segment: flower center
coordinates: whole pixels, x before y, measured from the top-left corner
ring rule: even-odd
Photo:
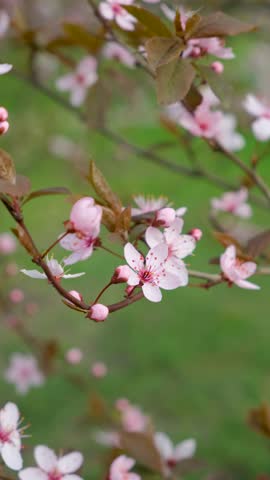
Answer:
[[[82,74],[77,74],[76,76],[76,80],[78,84],[82,86],[85,85],[85,76]]]
[[[5,442],[9,442],[10,438],[10,434],[13,432],[2,430],[0,430],[0,442],[5,443]]]
[[[153,275],[151,271],[147,270],[143,270],[139,272],[139,276],[142,283],[152,282],[153,280]]]
[[[115,14],[119,14],[123,13],[123,10],[121,6],[117,3],[113,3],[112,5],[112,9],[114,13]]]
[[[48,474],[48,480],[62,480],[62,476],[59,472],[55,471]]]

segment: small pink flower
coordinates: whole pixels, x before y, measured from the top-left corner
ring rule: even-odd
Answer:
[[[5,378],[8,383],[14,384],[18,393],[22,394],[26,394],[32,386],[39,386],[43,385],[44,381],[44,376],[38,367],[36,359],[32,355],[28,355],[16,353],[13,353],[11,357],[9,366],[5,372]]]
[[[203,234],[201,230],[197,228],[195,228],[190,231],[189,232],[188,234],[192,236],[196,242],[200,241],[202,237]]]
[[[255,118],[252,124],[252,129],[255,136],[259,141],[266,141],[270,139],[270,102],[264,99],[260,99],[252,94],[248,94],[243,104],[247,112]]]
[[[103,54],[105,58],[109,59],[116,60],[130,68],[134,67],[136,62],[135,57],[125,48],[121,45],[115,42],[108,42],[103,49]]]
[[[165,243],[160,244],[149,250],[149,251],[145,259],[134,247],[130,242],[125,245],[124,252],[125,258],[131,269],[131,273],[127,283],[131,286],[141,286],[144,296],[149,300],[153,302],[159,302],[162,298],[162,294],[160,288],[167,290],[171,290],[177,288],[182,285],[182,280],[181,275],[177,272],[172,273],[166,270],[165,263],[168,257],[168,247]]]
[[[221,62],[217,61],[216,61],[211,64],[211,69],[216,73],[219,75],[223,73],[224,71],[224,66]]]
[[[176,218],[176,212],[173,208],[167,207],[157,211],[156,216],[155,214],[154,224],[156,224],[159,226],[168,227],[173,223]]]
[[[94,246],[100,231],[102,215],[102,207],[96,205],[94,199],[91,197],[84,197],[75,203],[72,208],[70,216],[70,222],[71,226],[75,231],[75,233],[71,233],[66,236],[60,241],[60,245],[65,249],[73,252],[69,257],[64,260],[64,265],[69,265],[88,258],[92,255]]]
[[[120,455],[122,456],[117,457],[112,463],[110,467],[109,478],[109,480],[141,480],[141,477],[137,474],[129,471],[134,467],[135,463],[135,460],[124,455]]]
[[[84,480],[79,476],[73,473],[80,469],[83,463],[83,455],[79,452],[73,452],[63,456],[57,457],[53,450],[50,449],[46,446],[37,446],[34,450],[34,456],[38,467],[32,467],[22,470],[19,474],[20,480]]]
[[[72,105],[76,107],[81,105],[85,101],[87,94],[88,89],[97,82],[98,78],[97,71],[97,62],[94,57],[89,55],[81,60],[77,66],[74,72],[66,75],[58,79],[56,83],[57,88],[61,91],[71,91],[71,97],[70,101]]]
[[[157,211],[161,209],[166,206],[168,202],[167,198],[163,197],[155,198],[150,196],[146,197],[145,197],[141,195],[134,197],[134,200],[137,205],[137,208],[132,208],[132,216],[135,216]]]
[[[46,261],[46,263],[55,279],[55,280],[59,281],[63,278],[64,279],[69,279],[76,278],[80,277],[85,274],[84,272],[75,274],[65,274],[64,270],[60,263],[55,259],[51,258],[50,260],[47,256]],[[29,277],[37,279],[47,279],[47,275],[44,273],[37,270],[30,270],[22,269],[21,272],[22,273]]]
[[[190,235],[185,235],[181,234],[184,221],[180,218],[175,220],[171,227],[165,229],[163,233],[155,227],[148,227],[145,234],[146,243],[152,248],[157,248],[158,245],[166,245],[168,249],[168,255],[166,260],[165,267],[174,273],[180,278],[181,282],[180,286],[186,286],[188,282],[188,272],[182,259],[191,254],[196,246],[196,240]]]
[[[99,11],[103,18],[110,21],[114,20],[123,30],[134,30],[134,24],[136,23],[136,19],[125,10],[121,5],[129,5],[133,3],[133,0],[121,0],[121,2],[116,0],[108,0],[102,1],[99,5]]]
[[[16,241],[12,234],[7,233],[3,233],[1,234],[0,235],[0,254],[7,255],[8,255],[15,252],[17,247]],[[0,121],[1,123],[1,119]]]
[[[103,321],[107,318],[109,314],[109,310],[108,307],[102,304],[94,304],[90,309],[90,310],[87,317],[97,322],[99,322]]]
[[[171,468],[175,467],[177,463],[181,462],[183,460],[193,457],[195,453],[196,449],[196,441],[193,439],[188,439],[181,442],[174,446],[170,439],[166,434],[161,432],[156,432],[154,438],[155,444],[167,466]]]
[[[220,263],[221,269],[224,274],[225,278],[230,282],[235,284],[241,288],[257,290],[261,288],[260,287],[246,280],[248,278],[255,273],[257,267],[255,262],[242,262],[236,258],[236,248],[234,245],[230,245],[220,257]]]
[[[220,198],[213,198],[211,201],[211,205],[214,210],[228,212],[233,214],[239,217],[245,218],[249,218],[252,214],[252,210],[250,206],[247,202],[248,196],[248,190],[243,187],[239,191],[233,192],[227,192],[223,194]]]
[[[67,362],[73,365],[77,365],[78,364],[82,361],[83,355],[82,351],[78,348],[72,348],[68,350],[65,355],[65,358]]]
[[[11,469],[17,471],[21,469],[23,465],[22,457],[20,452],[21,448],[21,434],[23,429],[19,428],[20,422],[20,417],[18,407],[14,403],[8,402],[0,411],[0,454],[4,463]]]
[[[144,432],[149,424],[149,418],[145,415],[143,413],[140,408],[135,405],[130,404],[130,402],[126,399],[117,399],[116,406],[119,411],[122,417],[120,418],[123,429],[128,432]]]
[[[8,117],[8,113],[6,109],[4,107],[0,107],[0,135],[4,134],[8,131],[9,127]]]
[[[24,299],[24,294],[22,290],[17,288],[13,289],[9,292],[9,298],[11,302],[16,303],[14,304],[21,303]]]
[[[102,362],[96,362],[92,365],[91,370],[91,372],[94,377],[98,378],[102,378],[107,375],[107,370],[108,372],[107,366]]]
[[[83,299],[82,295],[77,291],[73,290],[70,290],[72,291],[69,291],[70,296],[71,295],[75,298],[80,301],[84,300]]]
[[[215,56],[222,59],[231,59],[235,57],[235,56],[231,48],[224,47],[224,41],[217,37],[212,37],[208,38],[200,38],[192,39],[188,40],[187,47],[184,51],[182,56],[185,58],[189,57],[198,58],[208,54]]]
[[[122,265],[118,267],[117,267],[112,278],[112,282],[115,283],[124,283],[128,281],[130,274],[130,268],[126,265]]]

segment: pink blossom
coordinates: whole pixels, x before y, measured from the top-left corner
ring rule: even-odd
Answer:
[[[107,366],[102,362],[95,362],[91,367],[91,372],[94,377],[98,378],[102,378],[107,375],[107,370],[108,372]]]
[[[14,304],[21,303],[24,299],[24,294],[22,290],[17,288],[13,289],[9,292],[9,298],[11,302],[16,303]]]
[[[110,59],[116,60],[130,68],[134,67],[136,62],[135,57],[125,48],[121,45],[115,42],[108,42],[103,49],[103,54],[105,58]]]
[[[255,118],[252,124],[252,129],[255,136],[259,141],[266,141],[270,139],[270,102],[263,99],[262,100],[255,96],[249,93],[246,98],[243,105],[247,112]]]
[[[13,235],[12,235],[8,233],[3,233],[1,234],[0,235],[0,254],[7,255],[8,255],[15,252],[17,247],[16,241]]]
[[[57,88],[61,91],[71,91],[71,96],[70,101],[72,105],[76,107],[81,105],[85,101],[87,94],[89,88],[96,83],[98,79],[97,70],[97,62],[94,57],[89,55],[81,60],[73,73],[70,73],[58,79],[56,83]]]
[[[134,24],[137,20],[125,10],[121,5],[129,5],[133,3],[133,0],[121,0],[121,2],[116,0],[108,0],[102,1],[99,5],[99,11],[103,18],[110,21],[114,20],[123,30],[134,30]]]
[[[70,216],[70,220],[71,228],[75,230],[75,233],[71,233],[67,235],[60,241],[60,245],[65,249],[73,252],[69,257],[64,260],[64,265],[70,265],[82,260],[89,258],[93,254],[93,249],[100,231],[101,220],[102,216],[102,207],[96,205],[94,199],[90,197],[84,197],[75,203],[72,208]]]
[[[181,280],[181,284],[178,286],[186,286],[188,282],[188,272],[182,259],[191,254],[196,246],[196,240],[190,235],[185,235],[181,234],[184,223],[182,219],[176,219],[174,223],[170,227],[165,229],[163,233],[156,228],[149,226],[146,231],[145,238],[148,246],[152,248],[157,248],[158,245],[166,245],[168,250],[168,257],[167,255],[165,266],[178,276]]]
[[[75,298],[80,301],[82,301],[83,298],[81,294],[78,292],[74,290],[70,290],[72,291],[69,291],[69,294],[73,296]]]
[[[84,480],[79,476],[73,473],[80,469],[83,463],[83,455],[79,452],[73,452],[63,456],[57,457],[53,450],[50,449],[46,446],[37,446],[34,450],[34,456],[38,467],[32,467],[22,470],[19,474],[20,480]]]
[[[182,273],[176,272],[170,272],[166,270],[165,263],[168,257],[168,247],[165,243],[160,244],[149,250],[149,251],[145,259],[140,252],[138,252],[130,242],[125,245],[124,252],[125,258],[128,264],[131,268],[131,273],[127,283],[131,286],[141,286],[144,296],[149,300],[153,302],[159,302],[162,298],[162,294],[160,288],[167,290],[171,290],[177,288],[182,285]]]
[[[211,201],[211,205],[214,210],[220,211],[229,212],[237,216],[244,218],[249,218],[252,214],[252,210],[250,206],[247,202],[248,196],[248,190],[243,187],[239,191],[233,192],[227,192],[223,194],[220,198],[213,198]]]
[[[130,274],[130,268],[126,265],[121,265],[116,268],[114,274],[112,278],[112,282],[115,283],[124,283],[128,281]]]
[[[119,399],[116,403],[116,407],[120,412],[121,416],[120,420],[121,420],[122,427],[125,431],[130,432],[141,432],[145,431],[149,423],[149,418],[145,415],[143,413],[140,408],[135,405],[130,404],[130,402],[126,399]]]
[[[157,224],[158,226],[169,227],[174,221],[176,217],[176,212],[173,208],[167,207],[157,211],[156,216],[155,214],[154,224]]]
[[[32,386],[39,386],[43,385],[44,381],[44,376],[39,369],[36,359],[31,355],[22,354],[18,353],[14,353],[11,357],[9,366],[5,372],[5,378],[8,383],[14,384],[18,393],[22,394],[26,394]]]
[[[109,478],[109,480],[141,480],[141,477],[137,474],[129,471],[134,467],[135,463],[135,460],[124,455],[121,455],[116,458],[112,463],[110,467]]]
[[[8,116],[8,112],[4,107],[0,107],[0,135],[4,134],[8,131],[9,127]]]
[[[60,281],[62,278],[65,279],[77,278],[85,274],[84,272],[75,274],[65,274],[63,267],[61,265],[57,260],[52,258],[50,260],[47,256],[46,261],[46,263],[55,279],[55,280]],[[47,275],[44,273],[37,270],[31,270],[21,269],[23,270],[19,270],[26,275],[26,276],[37,279],[47,279]]]
[[[91,306],[91,307],[87,317],[97,322],[99,322],[103,321],[107,318],[109,314],[109,310],[108,307],[102,304],[95,304]]]
[[[78,348],[75,348],[75,347],[68,350],[65,355],[65,358],[67,362],[73,365],[76,365],[80,363],[83,357],[83,355],[82,351]]]
[[[11,469],[17,471],[21,469],[23,464],[22,456],[20,452],[21,448],[21,435],[22,429],[19,429],[20,417],[18,407],[14,403],[8,402],[0,411],[0,452],[3,462]]]
[[[221,269],[226,279],[230,282],[235,284],[241,288],[250,289],[259,289],[260,287],[246,280],[248,278],[255,273],[256,269],[256,262],[242,262],[237,258],[236,253],[236,246],[232,245],[227,247],[225,251],[220,258],[220,263]]]
[[[224,47],[224,41],[217,37],[212,37],[208,38],[194,38],[187,41],[187,46],[182,55],[184,59],[188,57],[198,58],[208,54],[215,56],[222,59],[231,59],[235,57],[235,56],[231,48]]]
[[[145,197],[141,195],[137,195],[139,196],[134,196],[134,202],[136,203],[137,207],[138,208],[132,208],[132,216],[135,216],[157,211],[161,209],[166,206],[168,202],[167,198],[163,197],[155,198],[150,196],[146,197]]]
[[[174,446],[171,440],[166,434],[161,432],[156,432],[154,438],[155,444],[161,455],[166,464],[169,468],[173,468],[178,463],[183,460],[193,457],[196,449],[196,441],[193,439],[188,439],[181,442]]]
[[[188,233],[188,235],[191,235],[194,239],[197,242],[201,240],[203,234],[201,230],[197,228],[195,228],[191,230]]]
[[[217,61],[216,61],[211,64],[211,69],[216,73],[219,75],[223,73],[224,71],[224,66],[221,62]]]

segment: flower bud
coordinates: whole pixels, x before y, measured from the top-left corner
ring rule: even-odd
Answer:
[[[223,73],[224,69],[224,65],[220,62],[218,61],[216,61],[211,64],[211,68],[215,73],[219,74],[219,75]]]
[[[99,205],[95,205],[94,199],[91,197],[83,197],[74,204],[72,208],[70,216],[70,220],[75,229],[83,233],[83,234],[90,235],[94,237],[98,236],[100,230],[100,226],[102,215],[102,209]]]
[[[67,292],[71,295],[76,299],[80,301],[84,300],[83,299],[82,295],[78,292],[74,290],[70,290],[72,291]]]
[[[16,288],[12,290],[11,290],[9,294],[9,299],[12,301],[10,302],[16,303],[14,304],[21,303],[24,299],[24,294],[22,290]]]
[[[0,107],[0,122],[4,122],[7,121],[8,117],[8,113],[6,109],[4,107]]]
[[[4,234],[0,234],[0,254],[7,255],[13,253],[16,249],[16,243],[15,239],[11,234],[7,233],[2,233]],[[0,126],[1,128],[1,124]]]
[[[99,378],[103,378],[107,373],[107,366],[102,362],[96,362],[92,365],[91,370],[91,372],[94,377]]]
[[[130,286],[128,285],[125,290],[126,295],[129,296],[132,294],[135,288],[134,286]]]
[[[9,123],[6,121],[2,122],[0,122],[0,135],[2,135],[6,133],[8,131],[9,127]]]
[[[128,281],[131,272],[129,267],[127,266],[129,265],[121,265],[116,268],[114,274],[112,278],[112,283],[124,283]]]
[[[202,237],[203,234],[201,230],[197,228],[192,229],[190,232],[187,233],[190,235],[194,238],[195,241],[199,241]]]
[[[159,226],[168,227],[173,223],[176,217],[176,213],[174,209],[172,208],[167,207],[158,211],[156,214],[154,223],[158,224]]]
[[[109,310],[108,307],[102,304],[94,304],[90,309],[89,313],[88,313],[87,317],[97,322],[99,322],[103,321],[107,318],[109,314]]]
[[[82,351],[78,348],[71,348],[66,352],[65,357],[66,361],[70,364],[75,365],[79,364],[81,361],[83,356]]]

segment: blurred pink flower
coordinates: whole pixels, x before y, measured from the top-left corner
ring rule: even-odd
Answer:
[[[136,60],[134,56],[130,53],[128,49],[125,48],[121,45],[115,42],[108,42],[103,49],[103,54],[105,58],[110,59],[116,60],[130,68],[134,68]]]
[[[102,378],[106,376],[108,371],[107,366],[102,362],[95,362],[91,367],[91,372],[94,377],[98,378]]]
[[[231,283],[235,284],[241,288],[250,289],[256,290],[261,288],[259,286],[250,282],[245,280],[255,273],[257,267],[255,262],[242,262],[237,258],[236,253],[236,246],[232,245],[227,247],[225,251],[220,258],[220,263],[221,269],[226,279]]]
[[[38,366],[37,362],[34,356],[25,354],[13,353],[10,359],[10,363],[8,367],[5,372],[4,377],[8,383],[14,384],[18,393],[22,394],[26,394],[32,386],[40,386],[44,384],[44,375],[40,370]]]
[[[0,38],[3,38],[7,32],[9,28],[10,24],[10,18],[8,14],[4,9],[0,10]]]
[[[34,450],[34,456],[38,467],[32,467],[22,470],[19,474],[20,480],[84,480],[79,476],[73,473],[80,469],[83,463],[83,455],[79,452],[73,452],[63,456],[57,457],[53,450],[50,449],[46,446],[37,446]]]
[[[195,228],[191,230],[188,233],[188,235],[191,235],[194,239],[197,242],[201,240],[203,233],[199,228]]]
[[[208,54],[215,56],[222,59],[231,59],[235,57],[234,53],[230,47],[225,47],[223,40],[217,37],[211,37],[209,38],[196,38],[188,40],[186,48],[183,53],[183,58],[191,57],[196,58],[201,57]]]
[[[121,421],[122,427],[125,431],[132,432],[140,432],[145,431],[149,423],[149,418],[145,415],[143,413],[141,409],[135,405],[131,404],[127,399],[118,399],[116,403],[116,407],[121,414]]]
[[[16,241],[14,237],[14,236],[9,233],[4,233],[0,234],[0,254],[7,255],[15,252],[17,247]],[[1,124],[1,120],[0,122]]]
[[[223,73],[224,71],[224,66],[221,62],[217,61],[216,61],[211,64],[211,69],[216,73],[219,75]]]
[[[0,411],[0,454],[4,463],[11,469],[17,471],[21,469],[23,464],[22,456],[20,452],[21,448],[21,438],[22,428],[19,428],[20,421],[20,417],[18,407],[14,403],[8,402]]]
[[[66,360],[69,364],[76,365],[80,363],[82,361],[83,355],[82,351],[78,348],[73,347],[66,352],[65,357]]]
[[[270,139],[270,102],[264,99],[260,99],[252,94],[248,94],[243,104],[247,112],[255,118],[252,124],[252,129],[255,136],[259,141],[266,141]]]
[[[223,194],[220,198],[213,198],[211,201],[211,205],[214,210],[220,211],[229,212],[237,216],[244,218],[249,218],[252,214],[252,210],[250,206],[247,202],[248,196],[248,190],[244,187],[239,190],[235,192],[227,192]]]
[[[157,211],[164,207],[168,204],[168,199],[164,197],[155,198],[150,196],[146,197],[145,197],[141,195],[137,195],[139,196],[134,196],[134,201],[137,205],[137,208],[132,208],[132,216],[142,215],[143,214]]]
[[[196,441],[193,439],[188,439],[181,442],[174,446],[171,440],[166,434],[161,432],[156,432],[154,438],[155,444],[167,466],[170,468],[172,468],[178,463],[183,460],[193,457],[195,453],[196,449]]]
[[[15,288],[16,289],[12,289],[9,293],[9,298],[11,302],[17,304],[17,303],[21,303],[24,299],[24,293],[21,289]]]
[[[145,297],[152,302],[159,302],[162,298],[162,294],[160,288],[167,290],[171,290],[177,288],[182,285],[182,274],[179,272],[174,271],[174,272],[167,271],[165,263],[168,257],[168,247],[165,243],[160,244],[149,250],[149,251],[145,259],[140,252],[139,253],[131,243],[127,243],[124,248],[124,254],[127,262],[131,269],[131,273],[127,283],[131,286],[142,286],[142,290]]]
[[[110,21],[113,20],[124,30],[134,30],[134,24],[137,20],[125,10],[121,5],[129,5],[133,3],[133,0],[123,0],[119,1],[115,0],[108,0],[102,1],[99,5],[99,11],[103,18]]]
[[[80,276],[85,275],[85,272],[74,274],[65,274],[64,270],[60,263],[57,260],[52,258],[50,260],[47,256],[46,261],[46,263],[55,279],[55,280],[68,279],[82,277]],[[26,276],[37,279],[47,279],[47,275],[44,273],[37,270],[31,270],[21,269],[23,270],[19,270],[26,275]]]
[[[6,133],[8,131],[9,127],[8,116],[8,112],[4,107],[0,107],[0,135],[2,135]]]
[[[135,463],[135,460],[124,455],[120,455],[122,456],[117,457],[112,463],[110,467],[109,478],[109,480],[141,480],[141,477],[137,474],[129,471],[134,467]]]
[[[74,72],[59,78],[56,83],[57,88],[61,91],[71,91],[71,97],[70,101],[72,105],[76,107],[81,105],[85,101],[87,94],[88,89],[97,82],[98,78],[97,69],[97,61],[94,57],[89,55],[81,60],[77,66]]]

